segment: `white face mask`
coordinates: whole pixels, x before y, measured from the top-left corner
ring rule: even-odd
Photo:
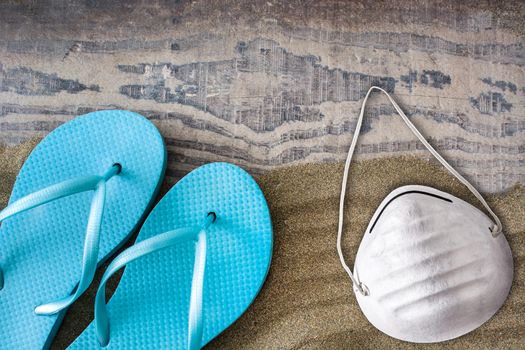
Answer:
[[[509,292],[513,277],[513,263],[511,251],[507,241],[501,231],[501,222],[477,190],[439,155],[412,124],[394,100],[382,88],[372,87],[365,97],[345,165],[340,202],[337,248],[342,265],[352,280],[355,294],[363,313],[374,326],[386,334],[398,339],[420,343],[438,342],[458,337],[475,329],[492,317],[503,304]],[[372,218],[359,247],[355,261],[354,272],[346,265],[341,248],[341,239],[343,227],[344,201],[349,167],[362,123],[366,101],[373,89],[384,92],[406,124],[432,154],[460,181],[478,198],[493,218],[494,222],[478,209],[458,198],[430,187],[413,185],[400,187],[390,193],[382,202]]]

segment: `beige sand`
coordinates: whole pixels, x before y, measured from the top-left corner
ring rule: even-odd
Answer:
[[[514,285],[506,304],[494,318],[475,331],[456,340],[432,345],[418,345],[398,341],[379,332],[365,319],[356,303],[348,278],[339,263],[335,247],[338,203],[343,164],[312,164],[273,171],[259,179],[270,206],[275,230],[274,256],[270,273],[263,290],[250,310],[235,324],[213,342],[209,348],[232,349],[238,347],[253,349],[491,349],[525,349],[525,289],[524,282],[525,222],[525,187],[521,186],[502,196],[489,196],[488,200],[500,215],[505,226],[505,231],[512,248],[516,265]],[[356,163],[352,169],[348,189],[347,212],[344,249],[349,260],[355,256],[361,237],[373,213],[383,198],[396,187],[407,184],[421,184],[435,187],[477,204],[473,196],[439,166],[430,162],[414,158],[389,158]]]
[[[525,349],[525,220],[525,186],[516,186],[511,192],[498,196],[488,196],[489,201],[500,215],[515,258],[515,280],[510,296],[501,310],[488,322],[478,329],[458,339],[440,344],[422,345],[400,342],[381,333],[368,323],[358,308],[348,279],[339,263],[335,248],[338,200],[342,170],[342,164],[311,164],[274,170],[258,179],[269,203],[273,218],[275,239],[273,261],[267,281],[253,305],[238,321],[208,345],[208,349],[437,349]],[[467,190],[436,164],[416,158],[389,158],[355,163],[350,176],[346,231],[343,248],[350,260],[355,254],[362,234],[372,214],[385,195],[398,186],[406,184],[424,184],[449,192],[472,203],[477,203]],[[66,347],[92,319],[92,309],[95,285],[69,310],[53,345],[57,350]],[[16,173],[34,143],[11,149],[0,149],[1,200],[4,205]],[[114,290],[118,280],[112,279],[109,289]]]

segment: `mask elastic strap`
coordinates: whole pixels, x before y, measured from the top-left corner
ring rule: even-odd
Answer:
[[[364,295],[368,295],[368,291],[365,286],[360,283],[346,263],[342,252],[341,245],[344,215],[344,203],[349,169],[350,165],[361,129],[366,103],[370,95],[373,90],[379,90],[385,94],[403,120],[412,132],[444,167],[471,191],[474,195],[483,205],[493,218],[495,223],[490,229],[493,237],[497,237],[502,231],[502,225],[500,220],[479,192],[474,187],[474,186],[461,175],[431,146],[408,118],[398,105],[388,93],[380,87],[372,86],[368,91],[363,101],[355,130],[345,164],[341,192],[339,208],[339,217],[337,241],[337,249],[341,264],[351,279],[355,288]]]

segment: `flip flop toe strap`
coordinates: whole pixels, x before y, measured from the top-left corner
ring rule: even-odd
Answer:
[[[115,164],[102,176],[95,175],[79,177],[61,182],[32,193],[17,200],[0,212],[0,222],[15,215],[58,199],[79,193],[94,190],[94,194],[91,205],[86,232],[83,251],[81,277],[75,292],[59,300],[37,306],[34,312],[39,315],[50,315],[58,313],[72,304],[89,286],[94,276],[97,264],[98,256],[100,229],[105,202],[106,188],[106,182],[113,176],[119,173],[121,169],[120,165]],[[0,267],[0,290],[4,285],[4,272]]]
[[[175,245],[185,241],[195,240],[195,253],[193,274],[189,309],[188,332],[188,340],[187,349],[192,350],[200,349],[201,345],[203,329],[202,324],[202,298],[206,257],[206,230],[216,219],[215,213],[211,213],[206,216],[203,226],[186,227],[177,229],[159,234],[143,241],[137,243],[124,251],[115,258],[108,267],[103,276],[96,295],[95,304],[95,320],[97,335],[100,345],[104,347],[108,345],[110,340],[110,324],[105,299],[105,287],[107,282],[111,276],[126,265],[146,255]]]

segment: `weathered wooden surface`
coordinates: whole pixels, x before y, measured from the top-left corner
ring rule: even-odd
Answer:
[[[235,162],[255,172],[293,163],[339,161],[344,159],[363,95],[371,84],[378,84],[393,92],[409,115],[445,156],[484,191],[500,191],[525,180],[525,45],[524,23],[525,7],[524,2],[450,1],[254,1],[153,1],[109,2],[96,0],[76,1],[3,1],[0,5],[0,141],[11,145],[45,134],[74,116],[98,109],[119,108],[136,111],[151,119],[164,135],[170,152],[168,175],[175,179],[201,163],[222,160]],[[376,97],[369,109],[364,135],[358,151],[362,158],[414,152],[428,157],[384,99]]]

